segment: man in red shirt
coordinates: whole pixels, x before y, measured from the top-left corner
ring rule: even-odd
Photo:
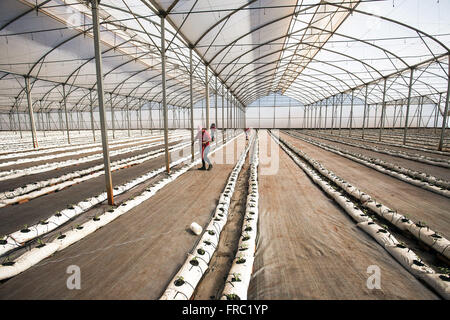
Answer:
[[[209,165],[207,170],[211,170],[213,166],[212,166],[211,162],[208,157],[208,156],[210,149],[210,144],[211,138],[209,134],[206,130],[206,128],[202,128],[198,133],[195,139],[199,139],[199,143],[201,147],[202,165],[202,167],[198,169],[201,170],[206,170],[206,161]]]

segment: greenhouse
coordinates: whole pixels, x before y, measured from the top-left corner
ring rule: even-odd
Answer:
[[[450,294],[450,137],[448,128],[450,80],[450,1],[428,0],[226,0],[1,0],[0,11],[0,300],[425,300],[449,300]]]

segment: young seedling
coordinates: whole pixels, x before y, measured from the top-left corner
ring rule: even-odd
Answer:
[[[198,250],[197,248],[197,253],[201,255],[204,255],[205,254],[205,250],[203,248],[199,248]]]
[[[413,262],[413,264],[421,267],[425,265],[424,263],[419,260],[414,259]]]
[[[180,277],[177,278],[174,282],[175,286],[181,286],[185,283],[184,278],[180,276]]]
[[[239,257],[236,261],[237,264],[242,264],[246,262],[246,259],[242,257]]]
[[[240,297],[236,294],[226,294],[227,301],[228,300],[240,300]]]
[[[46,245],[41,238],[38,238],[37,241],[38,245],[35,247],[40,248],[41,248],[45,246]]]
[[[15,264],[15,262],[10,260],[10,259],[9,255],[8,257],[6,257],[2,263],[2,266],[11,266]]]
[[[234,282],[239,282],[241,281],[240,277],[240,273],[233,273],[232,276],[231,281]]]
[[[427,226],[425,222],[418,221],[416,224],[417,227],[422,228],[426,227]]]
[[[402,242],[398,242],[400,243],[396,244],[396,247],[403,249],[407,248],[407,246]]]
[[[65,238],[67,236],[61,233],[63,232],[60,232],[59,236],[56,238],[60,240]]]
[[[247,244],[243,244],[240,248],[239,246],[239,251],[244,251],[248,249],[248,245]]]
[[[199,264],[198,259],[197,261],[197,257],[193,257],[190,261],[190,264],[194,266],[198,266]]]
[[[25,224],[23,229],[21,231],[22,233],[26,233],[30,232],[30,230],[27,225],[28,224]]]

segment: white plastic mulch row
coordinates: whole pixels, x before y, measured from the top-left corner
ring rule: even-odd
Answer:
[[[69,186],[77,184],[99,176],[104,174],[104,165],[102,164],[96,166],[62,175],[62,176],[32,183],[25,186],[17,188],[13,190],[0,193],[0,208],[23,201],[32,199],[52,192],[61,190]],[[164,148],[163,148],[135,156],[116,161],[111,163],[111,171],[115,171],[127,167],[136,165],[158,157],[164,155]],[[185,148],[190,142],[182,143],[169,147],[170,152]]]
[[[30,152],[32,153],[46,150],[48,149],[71,148],[85,144],[92,144],[92,132],[90,131],[80,135],[75,133],[74,131],[71,131],[71,144],[67,144],[65,132],[61,135],[61,131],[56,131],[49,133],[48,131],[46,137],[38,137],[39,148],[32,148],[31,135],[24,134],[24,136],[21,140],[17,135],[5,135],[0,132],[0,156],[7,155],[16,152]],[[148,138],[155,135],[148,135],[143,137],[142,135],[132,133],[131,137],[128,136],[127,130],[123,131],[116,131],[114,140],[113,139],[111,130],[108,135],[110,141],[125,141],[132,139],[135,140]],[[100,132],[96,131],[96,137],[100,140],[101,136]],[[173,132],[187,132],[184,130],[170,131]]]
[[[198,284],[209,266],[209,263],[218,245],[221,232],[227,221],[229,210],[230,202],[233,195],[238,176],[245,162],[245,159],[251,144],[251,142],[242,153],[239,158],[228,179],[226,186],[219,199],[219,203],[216,208],[214,215],[206,228],[206,229],[195,248],[193,254],[189,253],[185,262],[170,282],[160,300],[189,300]]]
[[[441,235],[420,223],[421,222],[416,223],[386,206],[380,203],[377,203],[371,196],[355,187],[343,179],[337,176],[331,171],[327,169],[317,161],[311,158],[306,154],[288,142],[283,140],[282,138],[278,138],[323,175],[329,179],[346,192],[346,193],[359,200],[362,206],[388,221],[403,231],[407,231],[420,241],[429,246],[436,251],[446,257],[450,259],[450,241]]]
[[[1,136],[0,141],[5,141],[4,143],[0,143],[0,150],[1,148],[0,156],[7,158],[14,157],[14,153],[22,153],[39,154],[46,151],[52,149],[56,151],[59,149],[72,148],[81,146],[84,144],[92,143],[92,132],[90,138],[86,137],[78,137],[75,139],[71,136],[71,144],[67,144],[67,139],[59,131],[57,135],[47,136],[46,141],[42,141],[42,138],[38,140],[39,145],[37,148],[33,148],[33,145],[31,141],[31,136],[21,139],[17,137],[11,136]]]
[[[20,159],[14,161],[8,162],[4,162],[0,163],[0,166],[4,166],[13,164],[31,162],[39,161],[49,159],[46,157],[35,157],[37,156],[41,156],[46,154],[71,150],[73,151],[83,149],[75,154],[80,154],[79,152],[85,153],[98,151],[99,149],[101,152],[101,142],[97,142],[95,143],[85,143],[73,145],[66,145],[58,147],[43,149],[42,150],[36,149],[32,149],[28,151],[17,152],[0,155],[0,160],[23,157],[32,157],[30,158],[21,159],[24,161],[18,162]],[[133,144],[135,144],[138,142],[151,142],[162,138],[159,134],[154,136],[149,136],[138,138],[132,138],[114,140],[109,142],[110,147],[120,144],[122,146]],[[61,157],[74,154],[61,153],[56,156]],[[170,137],[174,137],[176,135],[170,135]],[[51,160],[55,155],[50,158]]]
[[[276,141],[281,147],[302,169],[305,173],[331,197],[357,222],[357,226],[366,232],[391,254],[402,266],[416,277],[424,281],[445,299],[450,299],[450,275],[438,274],[421,260],[413,251],[401,243],[387,230],[376,223],[360,209],[348,198],[336,190],[315,171],[318,170],[322,175],[326,176],[323,169],[316,169],[316,166],[320,168],[320,166],[317,162],[309,161],[305,158],[305,154],[282,139],[272,135]],[[358,199],[368,197],[365,193],[361,193]],[[305,159],[312,167],[302,161],[299,157]],[[390,216],[394,216],[394,212],[390,212]],[[354,191],[354,187],[349,188]]]
[[[102,153],[92,155],[76,159],[71,159],[63,161],[57,162],[53,162],[35,166],[30,167],[23,169],[18,169],[0,172],[0,181],[8,180],[28,175],[41,173],[69,166],[81,164],[96,160],[104,158]],[[140,145],[126,148],[110,151],[110,157],[114,156],[128,153],[159,145],[163,142],[154,142],[144,146]]]
[[[402,158],[423,163],[443,167],[450,168],[450,160],[441,158],[434,158],[422,155],[423,154],[412,154],[408,153],[398,150],[391,150],[383,148],[379,148],[374,146],[369,146],[364,144],[354,143],[350,143],[342,140],[320,135],[313,135],[308,133],[304,133],[307,135],[313,137],[318,137],[318,138],[350,146],[355,147],[361,148],[367,150]]]
[[[151,187],[147,188],[144,192],[137,196],[124,202],[120,206],[111,209],[99,216],[92,219],[77,227],[62,234],[52,241],[35,247],[29,251],[20,256],[12,262],[3,263],[0,267],[0,280],[11,278],[33,266],[58,251],[60,251],[99,229],[153,196],[158,191],[194,166],[199,164],[202,159],[197,159],[191,163],[172,173],[168,177],[161,180]],[[49,218],[45,224],[39,224],[40,232],[50,232],[44,229],[47,225],[50,229],[52,225],[61,225],[59,219],[65,219],[65,221],[84,211],[83,207],[91,207],[95,204],[106,200],[106,192],[101,195],[81,202],[77,205],[62,211],[60,216],[56,215]],[[131,184],[135,185],[148,179],[148,176],[155,176],[155,172],[163,172],[165,167],[138,178],[127,184],[114,189],[122,192],[129,189]],[[190,157],[186,157],[171,163],[171,167],[190,159]],[[34,230],[30,228],[30,232],[34,232],[36,237],[39,231],[37,225]],[[213,150],[211,154],[221,149],[224,145],[221,145]],[[238,135],[227,142],[225,145],[229,143],[238,137]]]
[[[402,181],[409,183],[413,185],[446,197],[450,197],[450,182],[428,175],[428,174],[412,170],[378,159],[373,159],[364,155],[335,147],[330,146],[316,141],[298,136],[293,136],[316,146],[339,155],[356,162],[364,165],[382,173],[387,174]]]
[[[247,294],[249,285],[253,271],[253,264],[256,247],[257,230],[259,211],[258,171],[259,159],[259,149],[258,138],[256,138],[252,155],[250,162],[250,174],[246,210],[240,239],[237,252],[226,280],[221,299],[224,300],[247,300]]]
[[[395,143],[391,143],[380,141],[378,141],[378,138],[368,139],[369,138],[364,139],[355,137],[347,137],[351,139],[364,142],[375,143],[381,145],[397,147],[400,147],[406,149],[418,151],[421,151],[435,154],[449,156],[450,154],[448,151],[440,151],[428,148],[422,148],[418,146],[414,146],[406,145]],[[396,141],[392,141],[394,142],[398,142],[397,139]]]

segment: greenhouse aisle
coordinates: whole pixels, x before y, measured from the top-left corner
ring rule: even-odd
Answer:
[[[264,175],[264,166],[260,166],[259,242],[257,247],[252,278],[248,293],[249,299],[434,299],[438,297],[423,285],[399,264],[379,245],[361,230],[357,228],[355,223],[330,199],[307,176],[284,151],[277,147],[279,154],[279,166],[277,174]],[[381,269],[381,289],[367,289],[366,282],[369,276],[366,269],[374,264]],[[267,145],[275,143],[273,139],[265,139],[266,133],[260,132],[260,159],[267,164],[267,155],[263,153]]]

